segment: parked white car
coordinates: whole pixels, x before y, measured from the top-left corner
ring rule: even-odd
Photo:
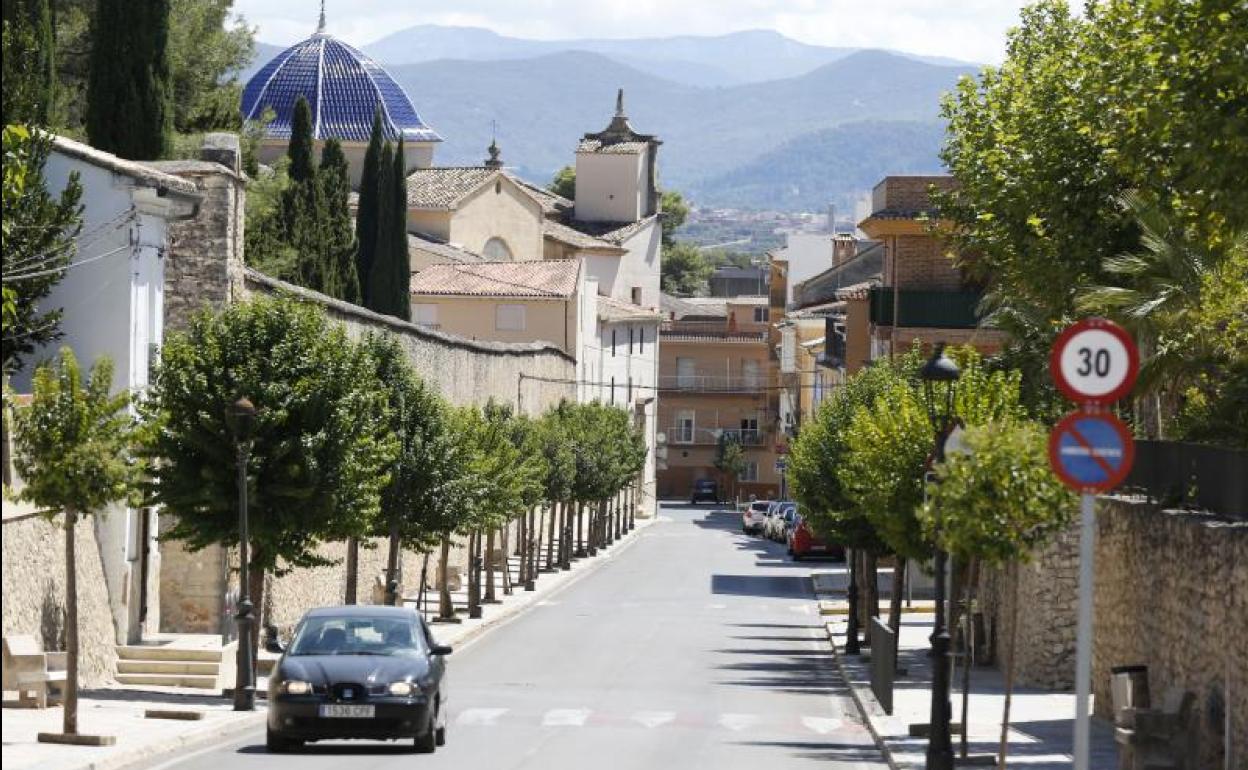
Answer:
[[[762,534],[767,520],[767,513],[772,501],[762,500],[757,500],[749,503],[742,514],[742,531],[747,534]]]

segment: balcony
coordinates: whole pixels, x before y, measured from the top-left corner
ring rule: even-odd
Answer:
[[[738,429],[700,428],[687,426],[674,426],[667,429],[666,436],[669,445],[682,445],[686,446],[707,445],[713,446],[718,444],[721,436],[725,436],[729,440],[734,440],[744,447],[760,447],[765,445],[767,441],[767,434],[763,431],[756,429]]]
[[[983,294],[976,292],[951,292],[902,289],[897,304],[897,325],[905,327],[965,329],[976,328],[978,321],[977,306]],[[885,287],[871,288],[870,299],[870,319],[872,323],[887,326],[893,325],[894,302],[894,289]]]
[[[726,321],[692,321],[666,320],[661,323],[660,334],[664,337],[739,342],[766,342],[766,324],[746,323],[731,325]]]
[[[767,389],[763,375],[751,376],[739,376],[687,374],[659,376],[658,390],[711,393],[760,393]]]

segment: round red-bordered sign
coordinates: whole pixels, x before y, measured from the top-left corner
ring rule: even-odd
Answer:
[[[1135,451],[1134,442],[1126,425],[1109,413],[1080,411],[1067,415],[1054,428],[1049,437],[1049,457],[1054,472],[1066,485],[1080,492],[1103,492],[1114,488],[1125,480],[1132,466]]]
[[[1134,341],[1124,329],[1111,321],[1101,318],[1087,318],[1068,327],[1057,337],[1050,355],[1050,370],[1058,390],[1069,399],[1083,404],[1106,405],[1119,400],[1130,392],[1135,382],[1139,366],[1139,353]]]

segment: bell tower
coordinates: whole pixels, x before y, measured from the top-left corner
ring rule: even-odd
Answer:
[[[635,132],[624,110],[623,89],[618,89],[615,115],[603,131],[585,134],[576,151],[576,174],[575,219],[588,222],[634,222],[656,213],[658,209],[658,195],[656,175],[657,150],[661,142],[657,137]]]

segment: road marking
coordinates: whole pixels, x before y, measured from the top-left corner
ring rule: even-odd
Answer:
[[[642,711],[633,715],[632,719],[637,722],[648,728],[652,728],[660,726],[675,720],[676,715],[674,712],[656,711]]]
[[[506,708],[474,708],[461,711],[456,720],[456,724],[466,726],[494,726],[499,718],[509,710]]]
[[[546,727],[562,727],[566,726],[575,727],[583,726],[590,714],[589,709],[552,709],[545,713],[542,724]]]
[[[801,719],[802,724],[812,731],[822,735],[828,734],[841,726],[841,720],[833,718],[815,717],[803,716]]]
[[[757,715],[748,714],[739,714],[730,713],[721,715],[718,721],[719,725],[733,731],[740,731],[756,723],[758,719]]]
[[[810,606],[806,604],[801,604],[799,605],[789,605],[788,608],[790,611],[801,614],[810,614],[811,610]]]
[[[560,604],[560,601],[548,600],[540,600],[536,602],[535,601],[534,606],[554,606]]]

